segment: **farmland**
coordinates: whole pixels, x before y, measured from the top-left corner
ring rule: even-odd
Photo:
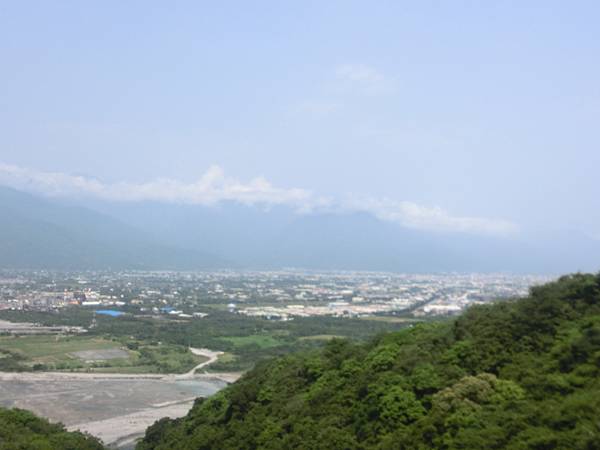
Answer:
[[[155,343],[94,336],[52,336],[36,335],[18,337],[8,336],[0,337],[0,368],[14,362],[22,370],[47,370],[66,371],[144,373],[182,373],[207,360],[204,356],[194,354],[182,345]]]

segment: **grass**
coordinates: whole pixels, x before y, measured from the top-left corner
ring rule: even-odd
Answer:
[[[248,336],[238,336],[224,337],[220,339],[232,343],[236,348],[248,346],[255,345],[262,349],[274,347],[282,345],[280,341],[269,335],[252,335]]]
[[[234,363],[239,360],[238,356],[230,352],[226,352],[218,356],[217,362],[214,363],[204,368],[208,372],[216,372],[231,371],[226,365]]]
[[[133,365],[134,366],[116,367],[105,367],[89,368],[89,372],[100,373],[109,373],[132,374],[138,374],[157,373],[156,368],[152,366],[147,365],[143,365],[139,366]]]
[[[237,358],[237,356],[231,353],[226,352],[218,356],[218,362],[227,363],[235,361]]]
[[[69,353],[88,350],[102,350],[120,348],[119,343],[106,339],[75,336],[41,335],[33,336],[9,337],[0,337],[0,349],[17,352],[34,363],[57,363],[77,359]]]
[[[33,336],[9,337],[0,337],[0,355],[6,356],[6,352],[13,352],[23,357],[23,365],[30,368],[45,370],[74,371],[116,373],[183,373],[190,370],[200,363],[207,361],[206,357],[192,354],[186,347],[171,344],[149,345],[138,341],[136,350],[129,350],[120,342],[99,337],[77,336],[37,335]],[[106,350],[109,349],[121,349],[127,351],[128,357],[110,359],[103,361],[87,362],[77,357],[72,353],[89,350]]]
[[[344,338],[344,336],[335,335],[327,334],[322,334],[320,335],[314,335],[310,336],[300,337],[299,340],[322,340],[326,341],[331,340],[337,338]]]

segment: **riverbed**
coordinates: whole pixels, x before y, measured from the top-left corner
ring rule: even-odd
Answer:
[[[142,435],[147,427],[162,417],[182,417],[188,412],[196,398],[210,396],[224,387],[236,377],[231,374],[222,374],[230,377],[204,374],[178,379],[173,376],[147,376],[54,373],[0,373],[0,406],[24,408],[31,411],[54,422],[62,422],[71,430],[86,431],[102,440],[111,447],[130,447],[135,440]]]

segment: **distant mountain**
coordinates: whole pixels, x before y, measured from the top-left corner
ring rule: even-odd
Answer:
[[[377,270],[407,272],[474,271],[484,272],[499,271],[542,273],[555,273],[579,271],[592,271],[600,269],[600,243],[574,232],[554,233],[544,236],[537,232],[507,238],[459,233],[445,233],[411,229],[379,219],[368,213],[328,213],[298,214],[289,208],[280,206],[267,209],[230,203],[210,207],[149,202],[127,203],[96,203],[91,206],[174,246],[209,252],[238,263],[242,267],[259,269],[289,267],[315,269]]]
[[[146,269],[196,269],[221,266],[225,263],[218,258],[197,250],[182,249],[158,241],[135,228],[107,215],[79,206],[70,206],[0,186],[0,268],[100,269],[123,269],[127,268]]]
[[[254,269],[299,268],[322,270],[375,270],[405,272],[478,272],[505,271],[523,273],[555,273],[579,271],[594,271],[600,269],[600,243],[575,232],[566,232],[549,234],[531,233],[509,238],[416,230],[381,220],[368,213],[327,213],[297,214],[292,209],[281,206],[268,209],[231,203],[209,206],[166,204],[155,202],[59,202],[0,187],[0,267],[46,268],[183,269],[245,268]]]

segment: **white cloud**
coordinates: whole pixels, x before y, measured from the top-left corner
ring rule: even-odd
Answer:
[[[518,231],[517,225],[507,220],[476,217],[454,216],[438,206],[430,207],[421,205],[408,201],[397,201],[386,199],[368,199],[350,202],[353,209],[367,211],[373,214],[380,219],[398,223],[406,227],[436,231],[447,231],[494,235],[511,235]]]
[[[345,64],[337,67],[335,71],[336,77],[344,89],[359,90],[370,94],[389,93],[393,91],[393,85],[392,81],[375,68],[362,64]]]
[[[454,216],[439,207],[429,207],[406,201],[397,201],[386,199],[356,199],[338,200],[316,195],[305,189],[293,188],[289,189],[276,187],[263,177],[256,177],[245,183],[226,175],[219,166],[211,166],[196,182],[186,183],[171,179],[163,178],[141,183],[121,182],[109,184],[92,178],[56,172],[47,172],[0,163],[0,184],[52,196],[90,196],[112,201],[154,201],[206,205],[214,205],[224,201],[230,201],[251,205],[287,205],[294,208],[298,213],[309,213],[317,211],[367,211],[382,220],[398,223],[403,226],[416,229],[496,235],[508,235],[516,233],[518,229],[516,225],[506,220],[474,217]]]
[[[210,205],[229,200],[247,204],[288,204],[304,208],[306,203],[313,197],[311,193],[302,189],[283,189],[275,187],[263,177],[257,177],[245,183],[226,176],[220,166],[212,166],[195,182],[190,183],[164,178],[160,178],[150,182],[138,183],[122,182],[111,184],[104,183],[96,179],[56,172],[44,172],[0,163],[0,182],[18,188],[30,190],[52,196],[89,195],[107,200],[118,201],[139,201],[146,200],[179,203]]]

